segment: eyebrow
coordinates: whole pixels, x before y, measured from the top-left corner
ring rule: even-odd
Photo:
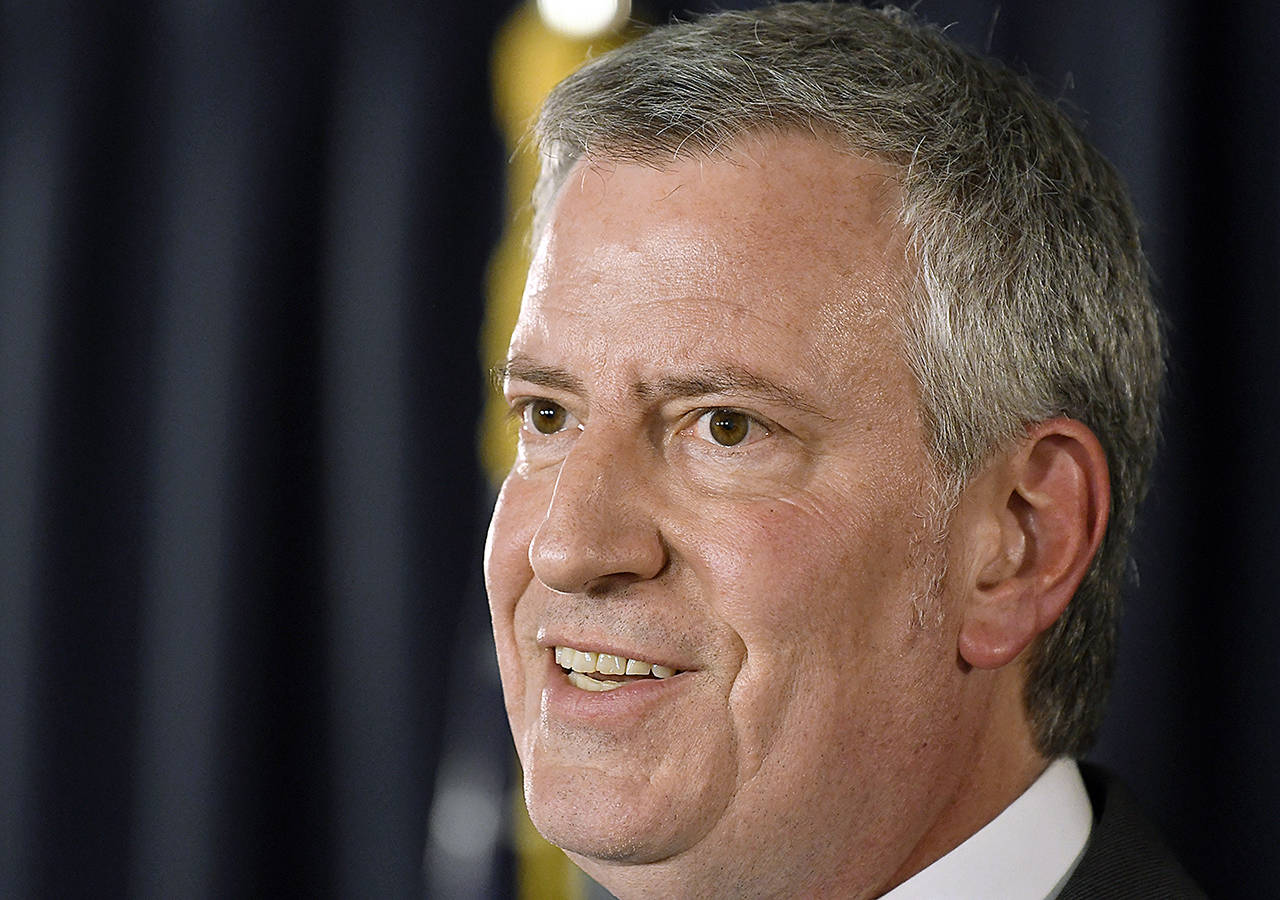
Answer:
[[[544,387],[555,389],[577,394],[585,394],[585,384],[582,379],[560,368],[541,364],[524,355],[516,355],[503,364],[494,367],[492,374],[496,385],[500,387],[506,380],[513,379]]]
[[[690,374],[665,376],[653,381],[643,381],[636,384],[633,391],[636,396],[648,402],[718,394],[729,395],[737,394],[786,405],[823,418],[831,418],[801,393],[742,367],[727,365],[701,368]],[[581,395],[587,393],[582,379],[560,368],[541,364],[526,356],[518,355],[492,370],[496,382],[513,379]]]
[[[635,387],[636,394],[646,400],[662,400],[684,397],[719,394],[730,395],[737,394],[786,405],[818,416],[827,417],[809,400],[798,392],[758,374],[736,366],[704,367],[687,376],[665,376],[653,382],[642,382]]]

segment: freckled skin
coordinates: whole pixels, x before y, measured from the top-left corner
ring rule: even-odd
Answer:
[[[524,771],[526,800],[536,827],[618,896],[876,895],[922,867],[991,815],[988,773],[1004,763],[991,709],[1019,716],[992,675],[957,662],[957,600],[945,579],[936,596],[925,596],[945,557],[948,572],[968,565],[924,531],[930,471],[914,382],[901,356],[897,322],[908,277],[902,239],[892,228],[893,171],[803,137],[778,137],[745,144],[733,160],[694,158],[661,170],[629,165],[585,166],[569,177],[535,256],[510,356],[569,374],[574,387],[509,378],[505,391],[514,404],[541,397],[564,407],[566,427],[552,435],[522,426],[520,455],[499,496],[486,549],[486,575],[508,714]],[[586,723],[558,717],[545,689],[554,677],[538,635],[552,632],[623,644],[686,670],[678,697],[629,720]],[[730,388],[704,396],[675,396],[651,389],[663,379],[727,368],[745,370],[799,402],[756,389]],[[730,449],[708,441],[697,417],[716,407],[742,410],[756,419],[750,438]],[[932,609],[926,628],[914,623],[914,605]]]

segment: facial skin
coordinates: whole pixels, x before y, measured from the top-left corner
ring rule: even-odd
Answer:
[[[1006,515],[1004,469],[976,486],[955,515],[967,538],[942,539],[926,520],[935,497],[915,383],[903,360],[898,327],[910,274],[891,210],[896,198],[892,168],[839,153],[809,135],[744,142],[731,159],[687,158],[663,168],[581,163],[562,191],[534,258],[503,385],[520,427],[519,457],[502,488],[486,545],[486,575],[507,710],[523,769],[528,809],[538,830],[619,896],[795,895],[837,890],[842,897],[875,896],[917,871],[986,822],[1033,780],[1045,763],[1030,751],[1018,693],[1017,646],[996,648],[990,669],[972,667],[959,652],[974,583],[993,582],[992,557],[1018,569],[1018,521]],[[555,645],[610,653],[680,669],[676,676],[594,693],[574,687],[552,657]]]

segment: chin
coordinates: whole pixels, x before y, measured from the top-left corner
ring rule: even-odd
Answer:
[[[589,861],[626,864],[650,864],[668,859],[699,843],[710,828],[709,818],[699,801],[710,798],[689,793],[687,786],[680,797],[661,789],[645,776],[604,773],[597,769],[566,771],[533,768],[525,773],[525,797],[530,819],[543,837],[591,868]]]

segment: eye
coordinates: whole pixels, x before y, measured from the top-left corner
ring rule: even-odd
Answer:
[[[563,430],[568,422],[568,414],[564,407],[552,401],[544,399],[533,399],[526,403],[522,411],[524,421],[537,432],[546,435],[554,434]]]
[[[763,436],[768,433],[767,429],[757,420],[748,414],[738,410],[726,408],[718,408],[704,412],[695,423],[695,432],[699,438],[726,447],[737,446]]]

